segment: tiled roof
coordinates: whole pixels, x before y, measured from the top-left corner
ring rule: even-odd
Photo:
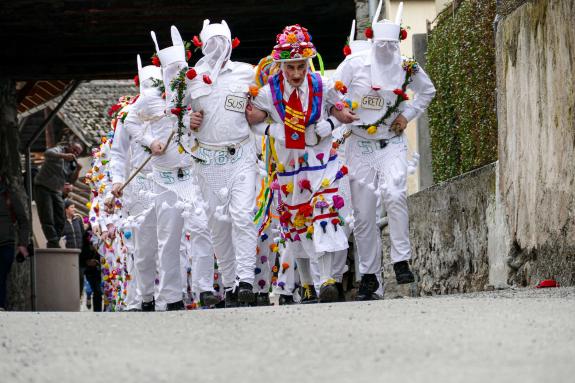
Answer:
[[[115,103],[121,96],[130,95],[137,95],[138,89],[132,80],[95,80],[86,83],[82,83],[58,113],[58,117],[71,129],[73,133],[89,146],[96,145],[99,141],[101,136],[109,129],[110,123],[110,118],[107,113],[109,107]],[[55,107],[58,100],[55,100],[51,106]]]

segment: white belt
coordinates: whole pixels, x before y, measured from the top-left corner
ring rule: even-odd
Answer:
[[[192,150],[193,152],[198,147],[213,151],[221,151],[231,153],[229,154],[234,155],[237,149],[242,146],[250,142],[251,138],[252,137],[248,136],[237,143],[225,145],[211,145],[202,143],[196,140],[196,144]]]

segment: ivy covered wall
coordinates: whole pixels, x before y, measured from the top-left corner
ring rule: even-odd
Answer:
[[[440,182],[497,160],[496,80],[495,59],[495,47],[493,26],[496,10],[496,2],[492,0],[462,0],[454,7],[449,5],[439,17],[436,24],[429,36],[426,69],[434,83],[437,90],[436,96],[428,110],[430,128],[432,143],[433,171],[434,181]]]

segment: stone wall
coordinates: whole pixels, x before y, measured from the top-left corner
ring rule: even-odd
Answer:
[[[554,278],[564,285],[575,285],[575,54],[575,0],[536,0],[522,5],[499,22],[496,36],[499,140],[499,176],[504,218],[511,240],[508,263],[511,268],[509,282],[519,285],[535,285],[540,279]]]
[[[389,239],[385,228],[383,232],[386,296],[390,297],[406,295],[430,295],[482,291],[489,283],[489,263],[488,248],[489,228],[494,226],[491,221],[495,217],[488,212],[494,209],[496,198],[496,164],[491,164],[444,182],[412,195],[409,198],[410,232],[413,252],[412,267],[417,279],[416,286],[397,286],[389,255]]]

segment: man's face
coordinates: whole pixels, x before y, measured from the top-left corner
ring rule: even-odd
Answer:
[[[290,85],[294,87],[299,87],[303,82],[306,76],[307,72],[307,60],[302,60],[298,61],[284,63],[283,69],[285,77]]]
[[[82,154],[83,150],[82,146],[76,143],[72,144],[68,147],[68,152],[72,153],[76,155],[76,157],[80,156]]]
[[[66,209],[66,213],[68,217],[73,217],[75,213],[75,206],[76,205],[72,204],[67,208]]]

